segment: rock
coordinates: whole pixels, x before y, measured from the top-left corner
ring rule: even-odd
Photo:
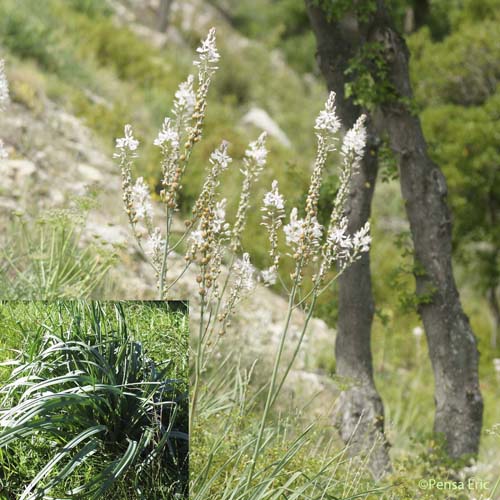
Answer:
[[[0,196],[0,211],[7,212],[5,213],[10,213],[19,209],[19,206],[17,202],[10,197],[5,196]],[[2,220],[0,220],[0,228],[5,222]]]
[[[108,224],[101,223],[91,220],[87,222],[85,230],[88,240],[96,239],[97,238],[106,243],[113,245],[127,245],[130,240],[131,234],[127,227],[125,226],[110,223]]]
[[[254,107],[245,114],[241,120],[241,123],[245,125],[252,125],[266,132],[277,140],[283,145],[288,148],[292,145],[288,137],[278,125],[264,109],[260,108]]]
[[[77,170],[80,175],[84,178],[84,180],[92,183],[96,182],[101,184],[104,180],[103,174],[96,168],[92,166],[85,163],[77,164]]]
[[[168,35],[152,29],[148,28],[148,27],[138,23],[133,23],[128,25],[131,30],[139,37],[148,40],[154,47],[159,48],[163,48],[166,44],[168,40]]]
[[[33,178],[36,171],[36,167],[34,163],[25,159],[18,160],[6,160],[0,161],[0,177],[2,180],[2,191],[8,192],[12,195],[19,196],[22,190],[26,189],[27,185],[32,178]]]

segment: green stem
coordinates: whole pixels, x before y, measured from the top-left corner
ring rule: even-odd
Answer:
[[[248,489],[252,480],[254,475],[257,458],[260,452],[266,423],[272,404],[276,399],[274,391],[280,363],[294,307],[294,302],[298,287],[299,276],[301,270],[302,262],[298,262],[296,269],[296,277],[289,296],[288,309],[285,324],[281,335],[277,353],[275,357],[271,380],[268,391],[265,406],[260,425],[248,476],[247,475],[246,488]]]
[[[308,310],[307,314],[301,334],[297,343],[290,362],[288,363],[284,373],[272,399],[271,406],[275,401],[281,390],[295,360],[298,354],[308,327],[309,322],[312,317],[317,298],[317,294],[315,294],[312,299],[311,304]]]
[[[203,332],[204,326],[205,300],[204,296],[201,296],[200,314],[199,331],[199,336],[196,355],[195,358],[195,369],[193,387],[191,398],[191,406],[189,414],[189,431],[191,436],[193,428],[195,414],[198,400],[199,386],[201,375],[201,365],[203,353],[203,344],[205,336]],[[204,272],[201,287],[205,288]]]
[[[167,208],[167,222],[165,243],[165,247],[163,253],[162,265],[160,270],[159,287],[159,299],[162,300],[164,299],[164,291],[167,273],[168,271],[168,252],[172,219],[172,215],[171,211]]]

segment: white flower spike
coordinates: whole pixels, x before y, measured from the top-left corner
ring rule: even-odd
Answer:
[[[124,137],[116,139],[116,145],[117,153],[113,156],[120,157],[127,154],[127,152],[132,153],[137,150],[139,145],[139,141],[134,138],[131,124],[127,124],[124,128]]]
[[[319,114],[316,120],[315,125],[315,129],[321,132],[326,132],[329,134],[335,134],[340,128],[341,124],[336,114],[335,99],[335,92],[330,92],[329,96],[325,104],[325,108]]]
[[[197,48],[198,58],[194,63],[195,66],[203,66],[201,67],[216,69],[214,65],[219,61],[220,57],[216,45],[216,33],[215,28],[211,28],[206,39],[202,41],[201,46]]]

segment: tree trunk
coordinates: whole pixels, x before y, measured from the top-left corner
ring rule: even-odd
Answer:
[[[344,272],[339,279],[339,312],[335,350],[337,374],[352,381],[353,385],[340,396],[340,411],[337,422],[343,441],[348,442],[354,455],[366,450],[369,454],[370,469],[375,477],[381,477],[391,470],[389,447],[384,435],[384,410],[382,401],[376,389],[373,377],[371,346],[371,330],[374,313],[369,254],[365,253],[363,257]],[[359,229],[370,217],[372,200],[377,173],[377,157],[374,148],[367,148],[366,155],[358,173],[352,180],[350,197],[346,212],[349,222],[348,226],[351,233]]]
[[[495,350],[497,346],[497,342],[498,332],[500,325],[500,307],[499,302],[497,297],[497,293],[496,286],[491,286],[487,291],[487,297],[492,319],[491,347]]]
[[[430,10],[430,5],[429,0],[414,0],[414,20],[415,22],[414,29],[417,30],[426,24],[429,18]]]
[[[171,8],[174,0],[160,0],[160,3],[158,13],[158,31],[163,33],[167,30],[170,20],[170,16]]]
[[[413,97],[409,75],[409,53],[405,41],[397,32],[382,0],[377,0],[377,9],[368,29],[368,42],[378,42],[383,48],[382,56],[387,68],[387,78],[396,96],[383,102],[379,107],[375,120],[379,132],[387,131],[391,148],[398,159],[401,187],[414,244],[415,278],[419,313],[424,323],[435,380],[435,400],[436,408],[434,431],[444,436],[449,455],[455,458],[478,452],[482,423],[483,403],[478,380],[478,352],[475,338],[467,317],[462,308],[452,269],[451,216],[446,202],[447,188],[445,179],[439,168],[429,157],[419,118],[409,109],[408,104]]]
[[[416,291],[419,302],[418,309],[425,327],[435,379],[435,398],[436,410],[434,430],[444,436],[448,453],[452,458],[477,453],[482,423],[483,404],[478,381],[478,353],[475,339],[467,317],[463,311],[453,275],[451,256],[451,226],[450,213],[446,204],[446,182],[439,168],[429,157],[419,118],[407,107],[412,98],[408,66],[409,54],[404,40],[397,32],[382,0],[377,0],[377,8],[368,21],[360,22],[351,14],[347,14],[337,21],[327,22],[325,13],[305,0],[318,43],[320,58],[330,58],[329,62],[319,61],[323,70],[330,65],[330,77],[342,75],[348,67],[349,57],[335,55],[341,52],[352,54],[365,43],[375,43],[382,48],[382,57],[387,69],[385,87],[392,86],[394,96],[387,96],[372,115],[374,125],[379,135],[388,132],[391,149],[398,158],[401,187],[414,244]],[[372,75],[377,85],[380,76],[380,67],[374,67]]]
[[[351,454],[369,453],[369,465],[374,476],[378,478],[391,470],[388,447],[383,431],[384,425],[384,413],[382,401],[376,389],[373,377],[371,346],[371,329],[374,312],[374,303],[372,294],[369,252],[365,253],[361,259],[345,271],[339,279],[339,315],[335,350],[337,374],[350,380],[352,384],[341,396],[336,422],[344,442],[348,443]],[[330,89],[336,92],[337,112],[345,127],[351,127],[362,111],[351,100],[345,98],[344,89],[345,80],[344,71],[357,46],[350,44],[355,40],[352,23],[347,19],[342,29],[332,30],[319,9],[306,1],[309,16],[317,37],[319,65]],[[372,199],[376,180],[378,161],[377,155],[378,139],[369,120],[367,124],[367,147],[358,174],[353,176],[350,195],[346,209],[350,233],[358,230],[370,217]]]

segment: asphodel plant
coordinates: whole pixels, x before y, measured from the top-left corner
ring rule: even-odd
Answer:
[[[71,498],[100,498],[127,474],[139,499],[152,493],[143,490],[144,478],[155,469],[163,471],[164,482],[172,485],[172,495],[177,491],[184,493],[187,473],[188,436],[178,416],[180,406],[187,397],[183,381],[167,378],[167,365],[160,366],[147,356],[141,343],[133,339],[127,327],[127,319],[122,305],[67,301],[58,303],[39,303],[41,310],[51,307],[55,312],[49,316],[40,315],[26,334],[30,338],[29,347],[7,363],[13,370],[6,384],[0,388],[0,456],[4,478],[16,478],[18,450],[28,447],[42,447],[46,454],[45,462],[36,475],[20,486],[20,500]],[[86,477],[85,471],[88,464],[92,466],[92,477]]]
[[[318,220],[318,201],[328,155],[336,149],[341,124],[335,112],[335,93],[330,93],[314,124],[314,130],[317,140],[317,150],[305,207],[292,208],[287,218],[285,200],[275,179],[262,201],[262,225],[268,230],[270,266],[258,273],[242,246],[241,237],[246,225],[253,187],[267,163],[266,137],[264,133],[249,145],[241,161],[235,162],[229,153],[230,145],[224,140],[208,159],[205,179],[184,233],[174,242],[172,238],[173,221],[179,212],[179,193],[184,182],[193,150],[202,138],[209,88],[218,68],[220,56],[216,46],[215,29],[211,29],[199,47],[194,65],[198,74],[188,76],[176,92],[171,114],[166,117],[154,143],[162,151],[160,200],[165,214],[155,218],[149,188],[142,177],[132,180],[132,169],[139,147],[131,126],[126,124],[124,137],[117,140],[115,157],[119,160],[122,176],[123,202],[137,243],[156,274],[159,298],[164,299],[190,266],[194,266],[198,290],[196,301],[199,317],[192,361],[192,386],[190,402],[190,429],[194,426],[203,399],[202,376],[210,362],[218,338],[225,334],[230,320],[243,296],[255,289],[257,279],[265,285],[274,285],[279,280],[288,299],[288,308],[284,315],[283,327],[275,356],[266,399],[248,467],[244,486],[250,493],[255,477],[255,466],[263,450],[264,432],[269,415],[294,360],[298,354],[318,296],[353,262],[370,248],[369,223],[353,234],[348,233],[344,207],[349,192],[350,180],[355,173],[363,154],[366,137],[363,115],[344,135],[340,150],[339,185],[328,224],[323,227]],[[221,174],[237,163],[243,175],[238,208],[232,222],[226,219],[226,200],[221,194]],[[294,347],[292,359],[283,367],[283,350],[288,338],[292,313],[299,307],[306,312],[304,325]],[[174,276],[169,275],[169,261],[180,248],[182,242],[186,247],[184,268]],[[283,259],[291,259],[294,270],[288,278],[280,275],[280,264]],[[191,492],[196,497],[203,487],[193,478]],[[281,242],[289,249],[284,253],[280,252]],[[154,219],[162,221],[160,227],[153,224]],[[204,477],[210,477],[210,472],[204,471]]]

